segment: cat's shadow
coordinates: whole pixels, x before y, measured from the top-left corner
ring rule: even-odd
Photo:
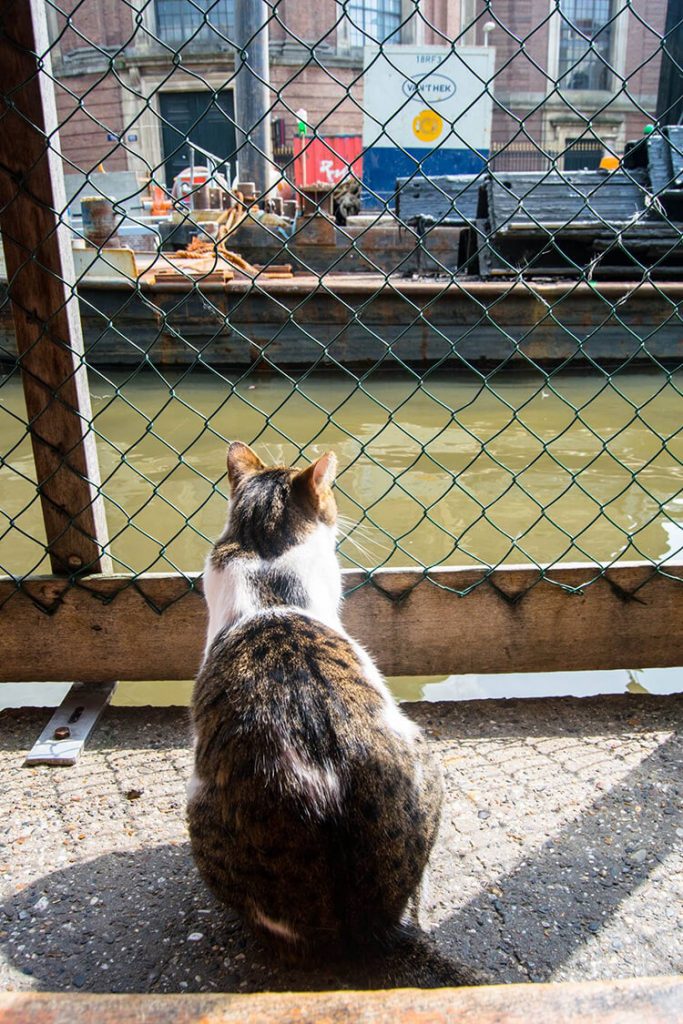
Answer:
[[[372,963],[301,966],[281,963],[244,931],[239,920],[209,895],[191,859],[188,843],[105,854],[86,863],[53,871],[0,906],[0,945],[7,960],[27,976],[27,987],[49,990],[78,989],[95,992],[241,991],[329,989],[349,987],[393,987],[412,984],[427,987],[442,984],[437,955],[426,968],[413,957],[379,957]]]
[[[676,830],[682,827],[680,811],[655,799],[672,761],[678,756],[677,738],[666,739],[621,781],[514,870],[495,881],[501,895],[494,904],[482,881],[482,892],[443,921],[431,936],[443,960],[418,949],[399,963],[391,957],[361,968],[325,965],[305,969],[276,964],[243,930],[239,922],[211,899],[198,876],[186,844],[164,845],[132,852],[109,853],[89,862],[53,871],[6,902],[0,912],[0,942],[11,965],[27,974],[26,986],[49,990],[78,989],[93,991],[238,991],[413,986],[430,987],[459,980],[455,970],[449,980],[447,963],[460,962],[484,968],[495,981],[545,980],[598,930],[606,926],[623,901],[634,892],[677,843]],[[625,801],[640,804],[636,842],[645,855],[630,858],[633,834],[623,829]],[[601,871],[596,873],[592,850],[601,849]],[[550,938],[546,926],[549,918],[556,924]],[[606,833],[615,837],[611,846],[602,843]]]

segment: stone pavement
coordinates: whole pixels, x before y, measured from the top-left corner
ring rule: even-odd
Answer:
[[[184,785],[191,769],[186,710],[109,708],[76,768],[21,768],[22,760],[50,713],[36,709],[0,713],[1,822],[0,827],[0,988],[129,992],[247,991],[445,983],[443,964],[472,966],[496,982],[588,979],[663,974],[683,971],[683,697],[628,697],[493,701],[409,705],[411,715],[427,729],[446,775],[447,799],[423,917],[432,944],[369,966],[359,983],[358,966],[320,965],[306,969],[273,964],[229,912],[217,905],[205,889],[191,862],[184,820]]]

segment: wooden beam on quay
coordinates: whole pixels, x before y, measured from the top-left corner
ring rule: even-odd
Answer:
[[[290,1024],[319,1024],[326,1021],[341,1024],[521,1024],[587,1024],[679,1024],[683,1019],[683,978],[678,976],[587,982],[570,982],[551,984],[514,984],[455,989],[315,992],[303,993],[144,995],[21,992],[0,994],[0,1024],[142,1024]]]
[[[52,568],[56,573],[103,572],[111,570],[111,560],[102,553],[107,538],[103,500],[98,492],[99,475],[86,374],[77,299],[72,292],[75,279],[69,235],[61,220],[66,204],[57,130],[57,120],[44,4],[40,0],[6,1],[0,7],[0,222],[16,336],[37,477]]]
[[[346,598],[342,615],[349,632],[369,649],[386,675],[433,675],[554,671],[676,666],[683,664],[683,563],[666,565],[666,575],[643,563],[624,563],[608,569],[603,577],[595,565],[569,565],[551,568],[539,582],[539,570],[527,566],[499,568],[488,575],[478,568],[436,569],[426,578],[417,570],[385,569],[374,573],[370,584],[360,571],[344,571]],[[207,620],[199,576],[145,574],[134,580],[126,576],[85,577],[74,585],[58,577],[30,578],[19,587],[13,579],[0,580],[0,621],[3,639],[0,681],[190,679],[196,674],[202,655]]]

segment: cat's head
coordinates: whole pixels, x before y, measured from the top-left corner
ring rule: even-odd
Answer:
[[[227,533],[231,539],[238,542],[243,550],[256,553],[263,558],[278,557],[294,546],[302,543],[316,531],[327,533],[333,546],[336,533],[337,508],[332,489],[337,469],[336,455],[327,452],[304,470],[281,466],[267,467],[249,446],[237,440],[229,445],[227,462],[231,496]]]

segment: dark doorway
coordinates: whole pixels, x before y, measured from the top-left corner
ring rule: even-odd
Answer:
[[[235,170],[236,152],[236,141],[234,123],[234,98],[231,90],[224,90],[216,94],[206,91],[196,92],[162,93],[159,98],[162,121],[162,140],[167,188],[171,187],[176,176],[192,162],[187,138],[223,161],[218,168],[230,181]],[[198,152],[195,156],[195,165],[203,165],[207,160]]]

